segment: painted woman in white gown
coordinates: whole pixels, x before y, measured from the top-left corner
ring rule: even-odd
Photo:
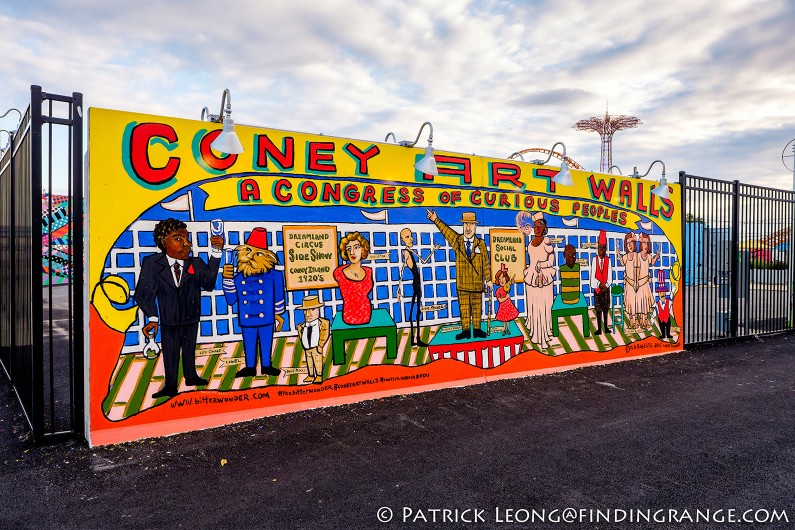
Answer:
[[[625,313],[628,320],[627,327],[631,328],[635,328],[637,324],[636,319],[639,315],[637,309],[637,302],[640,273],[636,249],[636,245],[638,238],[632,231],[625,235],[624,247],[625,253],[619,255],[620,264],[625,267],[624,276],[624,301]]]
[[[542,212],[538,212],[532,215],[532,232],[533,236],[527,248],[527,252],[529,260],[528,267],[524,269],[524,281],[526,285],[527,313],[526,326],[528,330],[530,341],[544,349],[548,348],[552,337],[552,321],[551,311],[554,300],[553,285],[553,279],[555,274],[554,261],[554,250],[547,235],[548,231],[547,224]],[[525,225],[525,234],[529,228]]]
[[[640,251],[637,258],[638,266],[638,285],[639,285],[636,302],[636,310],[638,317],[638,327],[649,329],[651,325],[649,317],[654,307],[654,298],[651,289],[650,267],[657,263],[660,257],[659,251],[653,255],[650,253],[652,245],[649,234],[645,233],[640,233]]]

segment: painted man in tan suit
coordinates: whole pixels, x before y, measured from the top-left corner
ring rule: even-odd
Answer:
[[[329,338],[330,320],[320,317],[320,311],[324,304],[319,301],[318,296],[305,296],[299,309],[304,310],[305,320],[297,326],[298,335],[304,350],[308,374],[304,381],[306,383],[314,383],[318,384],[322,382],[323,366],[323,350]]]
[[[492,288],[490,262],[486,245],[482,239],[476,236],[476,227],[478,223],[475,212],[464,212],[460,221],[463,227],[463,234],[459,234],[453,230],[439,218],[435,211],[427,209],[427,218],[433,222],[456,253],[456,286],[462,325],[462,332],[456,335],[457,341],[473,337],[469,326],[474,323],[474,338],[486,338],[488,334],[480,328],[484,287],[484,282],[490,293]]]

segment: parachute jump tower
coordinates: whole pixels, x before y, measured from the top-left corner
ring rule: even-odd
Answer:
[[[612,165],[612,139],[615,132],[626,129],[634,128],[642,123],[638,118],[626,115],[610,116],[606,108],[605,117],[591,117],[577,122],[573,127],[578,130],[596,132],[600,135],[601,143],[600,172],[607,173]]]

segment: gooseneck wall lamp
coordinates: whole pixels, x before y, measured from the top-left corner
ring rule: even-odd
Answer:
[[[559,173],[554,177],[552,178],[552,182],[564,186],[573,186],[573,179],[568,167],[566,151],[566,148],[563,142],[558,142],[553,145],[548,158],[539,164],[544,166],[553,156],[555,147],[559,145],[563,148],[562,159]]]
[[[419,140],[423,130],[426,125],[431,129],[428,137],[428,144],[425,150],[424,156],[413,165],[415,169],[423,173],[435,176],[439,175],[434,155],[434,151],[432,146],[433,136],[433,128],[431,122],[424,122],[421,126],[416,139],[413,142],[404,140],[396,143],[401,146],[406,147],[414,147]],[[385,139],[387,142],[391,134],[393,140],[395,137],[393,133],[388,133]]]
[[[615,165],[613,165],[609,168],[608,172],[609,174],[613,174],[612,172],[613,168],[616,168],[618,171],[618,175],[621,175],[622,173],[622,172],[619,166]]]
[[[203,108],[201,114],[201,120],[213,122],[217,123],[222,122],[223,126],[221,134],[211,143],[211,148],[222,153],[231,154],[238,154],[244,151],[243,147],[236,133],[233,120],[231,117],[231,95],[229,89],[224,89],[221,104],[221,109],[218,115],[210,114],[207,107]]]
[[[639,175],[638,172],[637,167],[634,168],[634,172],[630,176],[634,178],[643,178],[647,176],[654,164],[659,163],[662,165],[662,173],[660,181],[660,185],[654,188],[651,193],[661,198],[670,198],[666,176],[664,163],[660,160],[656,160],[651,163],[648,169],[643,175]]]

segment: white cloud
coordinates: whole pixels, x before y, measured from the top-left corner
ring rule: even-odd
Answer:
[[[557,140],[565,141],[570,155],[588,168],[599,168],[599,136],[574,130],[575,121],[603,113],[608,100],[611,113],[635,115],[644,123],[636,129],[615,134],[613,160],[626,172],[659,158],[665,160],[669,177],[681,169],[708,176],[791,187],[791,176],[781,163],[780,151],[795,134],[795,112],[792,101],[795,15],[791,2],[780,0],[710,2],[699,0],[650,3],[641,1],[468,1],[431,0],[227,1],[221,6],[208,0],[131,2],[88,0],[65,2],[35,1],[0,7],[2,102],[24,108],[31,84],[40,84],[49,92],[84,92],[87,105],[194,118],[204,105],[217,112],[223,87],[231,88],[237,122],[380,141],[391,130],[401,139],[413,138],[423,120],[433,121],[436,148],[501,157],[527,147],[551,147]]]

